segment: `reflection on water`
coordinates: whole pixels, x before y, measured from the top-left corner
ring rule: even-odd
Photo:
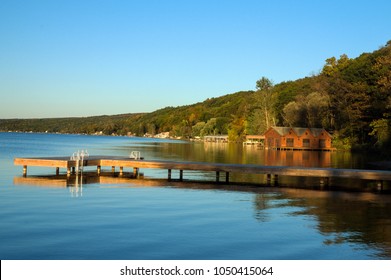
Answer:
[[[374,168],[369,163],[379,161],[378,155],[374,154],[366,155],[353,153],[342,151],[335,152],[325,151],[301,151],[297,150],[291,151],[266,150],[257,148],[254,146],[245,146],[233,143],[191,142],[177,141],[179,142],[161,142],[137,147],[146,159],[167,159],[187,161],[232,163],[289,166],[318,167],[347,168]],[[134,149],[134,145],[124,145],[117,148],[117,152],[124,151],[121,153],[127,155]]]
[[[331,167],[331,160],[332,154],[331,152],[311,151],[286,151],[268,150],[263,151],[264,156],[266,165],[275,166],[291,166],[314,167]]]
[[[124,176],[113,176],[112,173],[103,172],[98,176],[96,172],[85,172],[82,174],[73,174],[69,176],[65,174],[56,175],[18,176],[14,176],[14,185],[18,186],[25,185],[43,187],[70,187],[81,188],[85,185],[90,184],[128,184],[136,180],[131,180],[130,177],[133,173],[124,173]],[[140,180],[138,181],[141,183],[144,181]]]
[[[75,176],[74,181],[74,187],[69,189],[72,197],[82,197],[83,195],[83,178],[84,180],[83,172],[82,172],[79,174],[77,170]]]
[[[373,257],[391,259],[391,197],[367,193],[339,193],[302,190],[285,189],[277,195],[279,203],[275,204],[275,194],[272,199],[269,195],[262,194],[258,194],[255,200],[256,218],[264,223],[268,216],[263,213],[269,209],[285,207],[291,207],[297,209],[290,214],[294,216],[307,217],[314,219],[316,222],[314,226],[324,237],[323,243],[328,246],[340,244],[360,244],[364,247],[370,246],[378,250]]]

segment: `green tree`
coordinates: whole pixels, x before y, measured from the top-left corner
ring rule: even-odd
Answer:
[[[211,118],[204,126],[201,132],[202,135],[218,135],[219,133],[216,127],[217,123],[217,119],[215,118]]]
[[[376,140],[375,145],[381,147],[389,146],[391,141],[391,121],[388,119],[378,119],[380,120],[375,120],[371,122],[370,126],[372,127],[372,130],[370,134],[371,135],[376,137]]]
[[[247,121],[252,123],[250,125],[252,127],[258,127],[258,131],[264,131],[268,129],[271,125],[275,125],[276,121],[274,109],[275,101],[273,97],[273,82],[265,77],[263,77],[256,82],[256,89],[257,89],[255,97],[255,105],[252,113],[250,119]],[[253,122],[258,122],[254,124]],[[263,115],[261,118],[261,114]]]
[[[157,131],[157,128],[155,124],[153,123],[149,123],[147,126],[147,133],[153,135],[155,135]]]
[[[263,76],[262,78],[256,81],[256,89],[259,91],[270,91],[273,87],[273,82],[267,78]]]
[[[233,121],[230,123],[228,131],[228,137],[230,141],[237,142],[243,141],[243,138],[244,140],[246,134],[245,125],[245,120],[244,116],[233,116]]]
[[[322,94],[318,92],[313,92],[306,96],[301,95],[296,97],[296,101],[292,101],[285,106],[283,110],[285,123],[291,126],[316,127],[322,127],[329,128],[330,124],[329,119],[329,96],[326,94]]]
[[[313,92],[307,96],[304,100],[306,115],[306,123],[308,127],[324,127],[329,128],[329,96],[326,94],[322,94],[318,92]]]
[[[333,57],[326,59],[326,63],[322,70],[322,73],[325,75],[330,77],[339,72],[349,65],[350,60],[346,54],[342,54],[338,60],[334,57]]]
[[[202,134],[203,130],[204,127],[206,123],[204,122],[200,122],[196,123],[193,127],[192,125],[192,136],[193,138],[198,137],[203,137],[204,135]]]
[[[353,144],[363,142],[365,135],[369,128],[369,122],[368,124],[367,114],[370,104],[370,97],[364,83],[351,83],[339,77],[336,77],[329,81],[328,91],[330,98],[330,108],[332,119],[331,123],[333,124],[335,129],[339,130],[343,136],[350,137]]]
[[[387,107],[388,111],[389,112],[385,113],[384,112],[383,118],[372,121],[370,125],[372,127],[372,131],[368,134],[375,137],[376,139],[375,145],[381,148],[387,147],[391,147],[391,97],[389,97],[387,101],[386,109]]]
[[[261,134],[265,132],[267,128],[264,117],[264,113],[261,109],[257,108],[255,108],[250,114],[247,118],[246,125],[246,130],[248,134],[257,135]]]
[[[301,126],[305,126],[305,113],[303,105],[301,102],[293,101],[291,101],[284,107],[283,112],[284,121],[288,126],[292,126],[292,127],[296,126],[301,127]]]

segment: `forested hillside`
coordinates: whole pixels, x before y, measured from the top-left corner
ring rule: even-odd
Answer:
[[[186,138],[214,134],[228,134],[231,141],[240,141],[247,134],[262,134],[270,125],[312,127],[323,127],[333,133],[335,145],[343,148],[366,147],[391,147],[391,40],[387,45],[371,53],[365,53],[356,58],[352,59],[343,54],[338,58],[328,58],[322,70],[319,74],[294,81],[283,82],[275,85],[267,78],[263,77],[254,82],[255,90],[239,92],[215,98],[211,98],[196,104],[185,106],[164,108],[151,113],[75,118],[48,119],[0,120],[0,131],[29,131],[71,133],[96,133],[124,135],[131,133],[135,135],[156,134],[169,131],[171,136]]]

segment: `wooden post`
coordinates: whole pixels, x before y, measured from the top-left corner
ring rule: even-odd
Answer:
[[[228,185],[229,181],[229,172],[226,172],[226,182]]]
[[[112,166],[112,173],[114,176],[115,172],[115,166]]]
[[[56,167],[56,174],[58,177],[59,173],[60,168],[58,167]]]
[[[169,169],[168,170],[168,181],[171,181],[171,171],[173,170]]]
[[[378,181],[377,183],[377,187],[378,191],[382,192],[383,190],[383,181]]]
[[[75,167],[72,167],[71,170],[72,170],[72,174],[75,174]],[[68,171],[70,172],[70,170]],[[70,174],[71,173],[69,173],[69,174]]]
[[[71,167],[67,167],[67,176],[68,178],[71,174]],[[74,170],[74,169],[73,168],[73,170]]]
[[[327,177],[322,177],[320,180],[320,187],[323,188],[328,186],[329,184],[329,178]]]
[[[139,170],[139,168],[133,168],[133,176],[134,178],[138,178]]]
[[[97,165],[97,171],[98,177],[101,173],[101,166],[99,165]]]
[[[27,175],[27,165],[24,165],[23,168],[23,177],[26,177]]]
[[[119,175],[122,176],[123,174],[123,168],[124,167],[120,166],[120,171]]]
[[[180,176],[179,180],[182,181],[183,181],[183,170],[180,170]]]
[[[271,174],[267,174],[267,185],[270,185],[271,183]]]
[[[278,186],[278,174],[274,174],[274,185],[277,186]]]
[[[220,176],[220,172],[218,171],[216,171],[216,183],[219,183]]]

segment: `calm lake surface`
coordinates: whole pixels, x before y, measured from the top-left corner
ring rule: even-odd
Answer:
[[[132,151],[140,151],[144,158],[153,159],[284,165],[364,168],[370,159],[348,153],[288,152],[265,151],[240,145],[195,143],[182,141],[118,137],[71,135],[0,133],[0,259],[157,259],[268,259],[299,260],[316,259],[391,259],[391,195],[385,194],[258,186],[251,184],[214,185],[196,181],[214,180],[215,174],[184,172],[184,178],[193,180],[187,183],[168,182],[156,178],[167,178],[167,170],[142,170],[145,180],[104,177],[100,181],[86,170],[83,179],[71,177],[71,183],[62,178],[53,178],[54,168],[29,167],[27,179],[22,177],[22,167],[13,165],[14,157],[70,156],[78,150],[87,149],[90,155],[110,155],[127,156]],[[235,182],[262,182],[263,176],[238,175],[229,178]],[[280,183],[296,186],[314,183],[302,178],[297,181],[289,179]],[[340,182],[347,188],[354,187],[355,181]],[[173,170],[173,178],[178,175]]]

